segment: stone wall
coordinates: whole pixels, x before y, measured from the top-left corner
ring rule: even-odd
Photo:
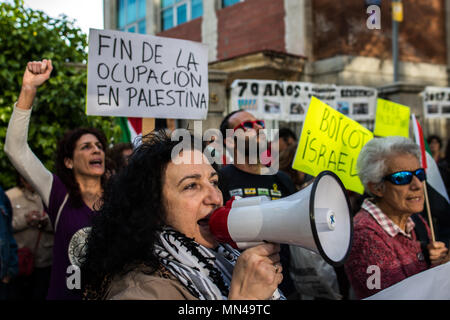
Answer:
[[[392,34],[391,1],[382,0],[381,13],[381,30],[371,30],[366,27],[367,16],[364,1],[345,1],[313,0],[313,33],[314,45],[313,60],[319,60],[341,55],[374,57],[384,61],[392,58]],[[403,5],[404,19],[399,25],[399,60],[403,61],[439,64],[447,64],[445,8],[444,0],[429,0],[427,1],[402,1]]]

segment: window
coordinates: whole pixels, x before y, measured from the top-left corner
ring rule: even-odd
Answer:
[[[119,30],[129,32],[135,32],[143,34],[146,34],[146,0],[118,0],[118,20],[117,26]]]
[[[241,2],[241,0],[222,0],[222,8],[226,8],[225,7],[233,5],[239,2]]]
[[[161,0],[161,30],[166,30],[191,20],[202,16],[203,12],[202,0]]]

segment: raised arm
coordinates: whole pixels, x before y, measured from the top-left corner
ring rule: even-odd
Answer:
[[[31,109],[35,96],[36,96],[37,88],[45,82],[49,78],[53,68],[51,60],[45,60],[39,61],[28,62],[24,75],[22,85],[21,91],[16,106],[21,109],[27,110]]]
[[[51,173],[47,170],[39,159],[34,154],[29,147],[27,142],[29,121],[31,114],[31,109],[36,94],[37,88],[41,85],[48,79],[53,68],[51,60],[43,60],[39,62],[29,62],[24,73],[21,91],[17,102],[14,107],[8,126],[4,148],[5,152],[16,169],[32,186],[40,195],[46,206],[48,206],[53,177]]]

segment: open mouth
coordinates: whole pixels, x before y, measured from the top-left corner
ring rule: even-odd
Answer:
[[[212,213],[212,212],[205,217],[197,221],[197,224],[202,227],[209,227],[209,223],[210,217]]]
[[[93,166],[102,167],[103,165],[103,161],[100,159],[96,159],[98,160],[93,160],[89,161],[89,164]]]

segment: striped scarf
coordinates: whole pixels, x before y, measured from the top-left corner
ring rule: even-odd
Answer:
[[[227,244],[221,244],[215,249],[209,249],[195,242],[194,239],[189,238],[179,232],[167,227],[166,226],[160,234],[159,243],[155,244],[155,252],[163,266],[168,269],[188,290],[192,294],[200,300],[227,300],[233,271],[236,261],[239,256],[239,252]],[[285,298],[276,290],[271,298],[276,300]]]

